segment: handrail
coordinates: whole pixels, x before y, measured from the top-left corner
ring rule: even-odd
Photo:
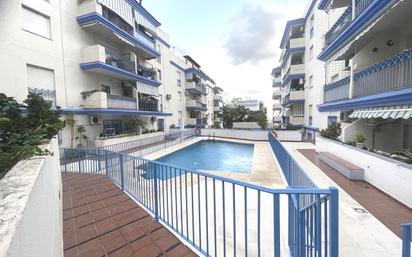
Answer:
[[[206,172],[188,169],[121,153],[98,149],[61,149],[61,165],[63,171],[105,174],[142,206],[156,219],[163,223],[204,256],[223,256],[232,251],[231,256],[247,254],[281,257],[281,226],[287,226],[288,230],[287,239],[292,257],[305,256],[338,256],[338,191],[334,188],[323,189],[313,188],[288,188],[274,189],[211,174]],[[287,224],[280,223],[281,197],[289,199]]]
[[[325,46],[327,46],[332,43],[333,39],[334,41],[338,35],[347,27],[351,24],[352,20],[352,6],[349,6],[343,13],[335,23],[329,30],[325,35]]]
[[[401,224],[402,232],[402,257],[411,257],[411,233],[412,223],[407,223],[405,224]]]

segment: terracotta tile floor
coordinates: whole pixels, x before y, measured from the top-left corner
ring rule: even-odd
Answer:
[[[389,229],[394,233],[401,238],[401,231],[400,224],[405,223],[410,223],[412,220],[412,209],[401,203],[387,194],[370,184],[364,181],[354,181],[348,179],[319,159],[317,154],[314,149],[299,149],[298,151],[302,154],[309,160],[317,166],[331,179],[344,190],[370,213],[373,215]]]
[[[197,256],[171,233],[159,223],[153,220],[146,211],[141,208],[110,180],[104,176],[100,175],[68,173],[63,173],[63,216],[64,238],[64,257],[101,257],[105,256],[116,257],[151,257],[164,256],[170,257]]]

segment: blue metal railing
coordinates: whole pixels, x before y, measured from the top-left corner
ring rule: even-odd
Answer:
[[[368,67],[363,70],[358,72],[353,75],[354,79],[353,93],[353,97],[360,97],[382,92],[410,87],[412,86],[412,47],[390,57]]]
[[[343,31],[352,23],[352,6],[349,6],[340,17],[336,22],[325,35],[325,47],[331,44],[341,33]]]
[[[317,188],[316,184],[313,182],[303,169],[297,162],[289,153],[285,148],[272,133],[269,133],[268,137],[270,145],[278,161],[289,187],[310,188]]]
[[[238,181],[206,173],[165,164],[121,153],[97,149],[61,149],[61,167],[64,172],[72,172],[105,174],[146,209],[156,219],[160,221],[205,256],[281,256],[281,241],[287,240],[292,257],[327,256],[338,257],[338,189],[298,188],[272,189]],[[287,220],[281,218],[281,206],[288,206]],[[280,231],[288,231],[287,235]]]
[[[342,79],[326,85],[324,87],[324,103],[330,102],[347,99],[349,98],[350,77],[346,77]]]
[[[412,223],[408,223],[410,224],[403,224],[401,225],[402,231],[402,236],[403,234],[402,240],[403,238],[402,247],[402,257],[411,257],[411,233]]]
[[[108,145],[100,147],[97,149],[118,152],[133,153],[137,154],[142,155],[148,154],[154,151],[169,147],[182,142],[187,139],[195,136],[195,130],[193,129],[183,130],[183,131],[153,136],[146,138],[135,140],[125,142],[116,144]]]

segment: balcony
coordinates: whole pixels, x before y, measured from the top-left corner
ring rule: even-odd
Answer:
[[[297,104],[304,103],[305,99],[305,95],[304,90],[297,90],[295,91],[290,91],[289,95],[286,96],[283,100],[282,106],[288,106],[292,104]]]
[[[298,116],[290,116],[289,118],[289,122],[294,125],[304,125],[304,117]]]
[[[324,86],[324,105],[319,106],[319,111],[329,111],[354,108],[367,108],[371,106],[378,106],[387,103],[398,104],[402,104],[410,102],[408,99],[409,91],[412,87],[412,49],[407,49],[393,56],[353,74],[353,85],[350,84],[350,79],[346,78],[328,85]],[[352,87],[352,96],[348,95]],[[341,101],[347,99],[347,101]]]
[[[101,45],[94,45],[82,49],[82,62],[80,65],[81,69],[101,75],[104,75],[122,80],[131,80],[143,83],[154,87],[160,86],[161,83],[157,81],[155,70],[138,64],[136,66],[135,62],[130,60],[130,53],[121,54],[106,48]]]
[[[223,102],[223,97],[220,95],[215,95],[214,97],[214,101],[219,102]]]
[[[384,60],[380,62],[370,66],[363,70],[354,74],[353,98],[361,97],[383,92],[412,87],[412,48],[403,51],[398,54]]]
[[[198,95],[207,95],[206,86],[199,82],[190,81],[186,82],[186,90],[191,93]]]
[[[188,100],[186,103],[186,107],[188,110],[199,111],[207,111],[207,105],[197,101],[193,100]]]
[[[397,1],[385,0],[356,0],[355,8],[350,4],[341,16],[325,35],[324,40],[324,49],[318,57],[318,59],[325,61],[330,58],[346,44],[376,20],[386,10],[392,6]],[[342,7],[342,6],[331,7],[333,8]],[[342,2],[338,5],[344,4]],[[320,3],[323,7],[324,4]]]
[[[280,103],[277,103],[273,104],[272,110],[275,111],[281,110],[282,108],[281,104]]]
[[[202,126],[202,127],[207,125],[207,118],[189,118],[187,122],[186,127],[191,127]]]
[[[340,80],[324,86],[324,103],[332,102],[340,100],[349,99],[349,95],[350,77],[346,77],[346,78]]]
[[[289,48],[298,48],[305,47],[305,39],[303,35],[300,37],[290,39],[289,44]]]
[[[144,59],[151,59],[159,57],[160,53],[156,51],[153,37],[151,37],[138,29],[133,27],[130,22],[126,22],[123,18],[103,5],[98,3],[94,0],[85,0],[79,5],[80,15],[76,18],[81,27],[88,31],[95,33],[109,40],[117,43],[132,50],[140,57]],[[133,11],[131,6],[129,6],[131,12]]]
[[[214,112],[219,113],[223,113],[223,107],[216,106],[218,107],[214,107]]]
[[[111,109],[124,109],[137,110],[137,99],[135,98],[123,96],[113,95],[107,95],[107,107]]]
[[[139,106],[139,110],[142,111],[147,111],[158,112],[159,110],[159,105],[157,101],[149,101],[139,100],[138,104]]]
[[[280,99],[280,98],[282,94],[280,89],[276,89],[278,90],[274,90],[272,98],[274,100]]]

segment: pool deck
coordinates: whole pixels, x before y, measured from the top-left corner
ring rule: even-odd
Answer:
[[[401,241],[399,237],[389,229],[374,216],[368,212],[357,212],[356,209],[365,209],[365,206],[363,206],[350,195],[345,189],[349,191],[352,189],[341,186],[333,180],[313,162],[302,154],[302,149],[314,150],[316,146],[311,143],[295,142],[284,142],[283,144],[290,153],[299,163],[317,185],[322,188],[333,186],[339,189],[339,207],[340,251],[340,257],[397,257],[401,256]],[[397,215],[395,211],[393,215]]]
[[[276,161],[269,146],[268,142],[257,141],[241,140],[219,138],[219,141],[223,141],[230,142],[248,144],[254,144],[253,167],[251,173],[241,173],[231,172],[213,171],[207,170],[208,173],[242,181],[268,187],[275,187],[277,188],[286,186],[283,180]],[[208,139],[206,138],[197,137],[186,141],[180,144],[143,156],[150,160],[154,160],[200,141]]]

